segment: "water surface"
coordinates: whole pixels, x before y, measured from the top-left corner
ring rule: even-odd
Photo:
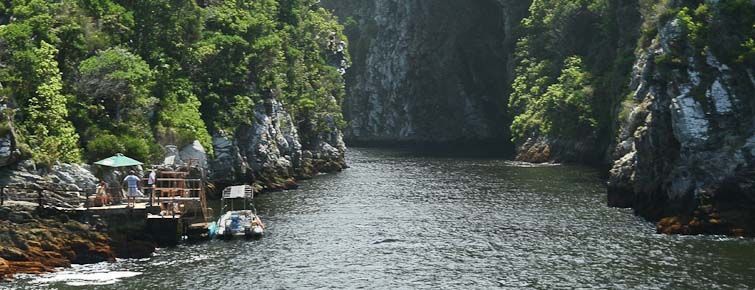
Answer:
[[[339,174],[324,175],[302,183],[301,189],[258,196],[255,202],[269,229],[261,241],[215,241],[159,250],[153,258],[78,266],[56,273],[40,276],[23,276],[15,282],[0,287],[76,289],[83,287],[101,289],[132,289],[365,288],[653,288],[755,288],[755,241],[720,237],[681,237],[656,235],[653,225],[633,216],[630,211],[606,207],[605,187],[596,170],[569,166],[534,166],[502,160],[423,157],[395,150],[351,149],[348,155],[351,168]]]

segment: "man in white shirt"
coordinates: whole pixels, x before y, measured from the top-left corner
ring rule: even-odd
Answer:
[[[136,198],[142,194],[139,191],[139,184],[140,178],[136,176],[135,171],[130,171],[130,174],[124,178],[123,182],[127,184],[128,188],[127,199],[127,207],[134,207]]]
[[[152,169],[148,177],[147,183],[149,191],[150,197],[150,204],[152,204],[155,197],[156,179],[156,173],[155,169]]]

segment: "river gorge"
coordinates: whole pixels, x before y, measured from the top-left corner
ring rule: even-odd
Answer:
[[[194,288],[564,288],[721,289],[755,287],[755,42],[755,0],[483,0],[465,1],[443,0],[0,0],[0,289],[95,288],[109,289]],[[259,241],[210,241],[223,190],[238,185],[236,195],[252,193],[260,215],[270,228]],[[144,196],[135,207],[118,204],[126,175],[142,175],[166,200],[154,204]]]
[[[654,226],[626,210],[606,207],[605,185],[598,171],[584,167],[555,165],[535,165],[498,159],[425,156],[408,151],[352,148],[346,156],[351,168],[341,173],[319,176],[303,183],[299,190],[265,194],[256,198],[255,203],[270,229],[260,241],[216,241],[159,249],[152,258],[77,266],[41,276],[19,275],[12,285],[0,284],[0,289],[77,289],[81,286],[99,289],[136,289],[353,288],[392,289],[405,287],[430,289],[445,288],[573,288],[577,287],[654,289],[683,288],[723,289],[752,287],[755,283],[755,240],[719,236],[671,236],[656,234]]]

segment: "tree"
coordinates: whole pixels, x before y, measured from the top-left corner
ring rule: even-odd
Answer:
[[[165,90],[165,94],[161,101],[157,116],[156,134],[158,140],[165,144],[174,144],[180,146],[188,145],[195,140],[199,140],[202,145],[210,152],[212,149],[212,140],[202,119],[199,110],[201,104],[196,96],[192,91],[192,85],[190,81],[186,79],[178,79],[169,83]]]
[[[24,119],[21,125],[26,136],[25,140],[32,150],[32,156],[35,161],[50,166],[57,160],[65,162],[76,162],[80,160],[81,154],[77,144],[78,138],[73,126],[67,118],[66,97],[61,94],[62,86],[61,75],[55,57],[57,49],[42,40],[41,46],[34,50],[35,57],[33,63],[35,70],[35,79],[41,81],[36,87],[36,94],[29,99],[28,106],[22,108]]]
[[[551,85],[543,96],[541,101],[542,109],[545,113],[545,121],[542,129],[546,134],[560,137],[585,136],[594,136],[597,123],[592,107],[593,101],[593,92],[590,74],[584,70],[581,57],[573,56],[566,59],[561,75],[556,84]]]
[[[105,123],[112,117],[113,124],[109,127],[120,125],[123,121],[141,125],[146,125],[148,113],[153,106],[156,100],[150,96],[150,90],[153,84],[153,77],[149,66],[139,56],[132,53],[123,48],[112,48],[99,53],[95,56],[83,61],[79,67],[81,77],[77,88],[87,104],[94,105],[95,116]]]
[[[515,138],[522,140],[530,134],[535,133],[542,136],[550,136],[564,138],[572,138],[576,136],[594,136],[597,124],[593,106],[593,92],[590,74],[585,71],[580,57],[572,56],[565,60],[564,67],[556,82],[542,92],[530,88],[528,95],[519,96],[526,98],[526,106],[515,118],[512,124],[512,132]],[[514,84],[520,84],[516,80]]]

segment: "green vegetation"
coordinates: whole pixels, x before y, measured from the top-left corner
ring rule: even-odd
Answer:
[[[742,64],[748,67],[754,67],[755,43],[753,39],[755,35],[755,6],[752,1],[742,0],[733,0],[729,1],[721,1],[717,3],[710,3],[702,1],[684,1],[681,6],[669,8],[669,13],[679,21],[690,44],[697,53],[702,54],[708,50],[720,58],[722,62],[730,64]],[[684,53],[684,51],[673,51],[674,57]]]
[[[596,142],[591,151],[600,152],[607,149],[617,130],[617,119],[627,117],[631,109],[632,100],[627,100],[629,73],[634,60],[635,48],[646,49],[665,27],[674,21],[680,26],[683,39],[670,44],[671,50],[655,57],[654,61],[662,75],[671,77],[677,71],[683,74],[691,67],[702,70],[703,81],[712,81],[712,75],[704,70],[705,56],[712,52],[723,64],[739,69],[755,67],[755,7],[750,0],[714,1],[687,0],[681,1],[649,1],[587,0],[573,1],[551,0],[534,0],[530,8],[530,15],[522,21],[522,32],[516,51],[517,63],[509,106],[514,118],[511,128],[514,143],[521,144],[531,136],[549,137],[564,142]],[[701,87],[695,94],[703,97],[706,88]],[[748,78],[742,78],[734,83],[748,83]],[[697,63],[688,63],[692,58]]]
[[[639,31],[633,31],[631,23],[640,23],[640,13],[629,13],[635,8],[623,1],[598,0],[563,1],[557,0],[534,0],[530,8],[530,15],[522,21],[522,35],[517,44],[515,76],[509,101],[509,111],[515,116],[511,128],[514,143],[520,144],[532,136],[555,138],[567,142],[597,142],[595,150],[606,150],[615,130],[614,111],[627,95],[626,88],[634,57],[634,45],[639,37]]]
[[[315,137],[333,121],[342,126],[340,107],[344,94],[344,81],[337,68],[341,63],[335,52],[340,42],[345,40],[342,26],[314,0],[239,0],[200,2],[189,0],[162,0],[142,1],[106,0],[0,0],[0,82],[11,106],[13,119],[18,124],[21,146],[29,148],[35,161],[46,164],[58,161],[91,161],[119,152],[150,162],[161,158],[161,145],[172,144],[184,146],[198,139],[211,152],[211,135],[220,132],[235,132],[239,127],[252,125],[254,108],[269,98],[279,99],[294,116],[303,136]]]
[[[512,125],[512,132],[517,136],[522,136],[527,132],[538,131],[543,134],[560,138],[569,138],[583,132],[592,132],[597,124],[591,106],[593,95],[591,84],[591,76],[584,71],[581,58],[574,56],[566,59],[562,73],[555,83],[549,86],[541,96],[528,103],[528,109],[516,117]]]
[[[61,76],[54,58],[57,49],[42,40],[40,47],[32,50],[34,63],[30,64],[34,69],[34,79],[36,83],[36,88],[21,111],[25,118],[21,124],[22,129],[26,137],[25,141],[36,150],[32,151],[32,157],[41,163],[50,166],[57,160],[68,162],[78,161],[80,157],[80,152],[77,146],[78,137],[72,125],[66,118],[68,114],[65,104],[65,97],[61,93],[62,88]]]

